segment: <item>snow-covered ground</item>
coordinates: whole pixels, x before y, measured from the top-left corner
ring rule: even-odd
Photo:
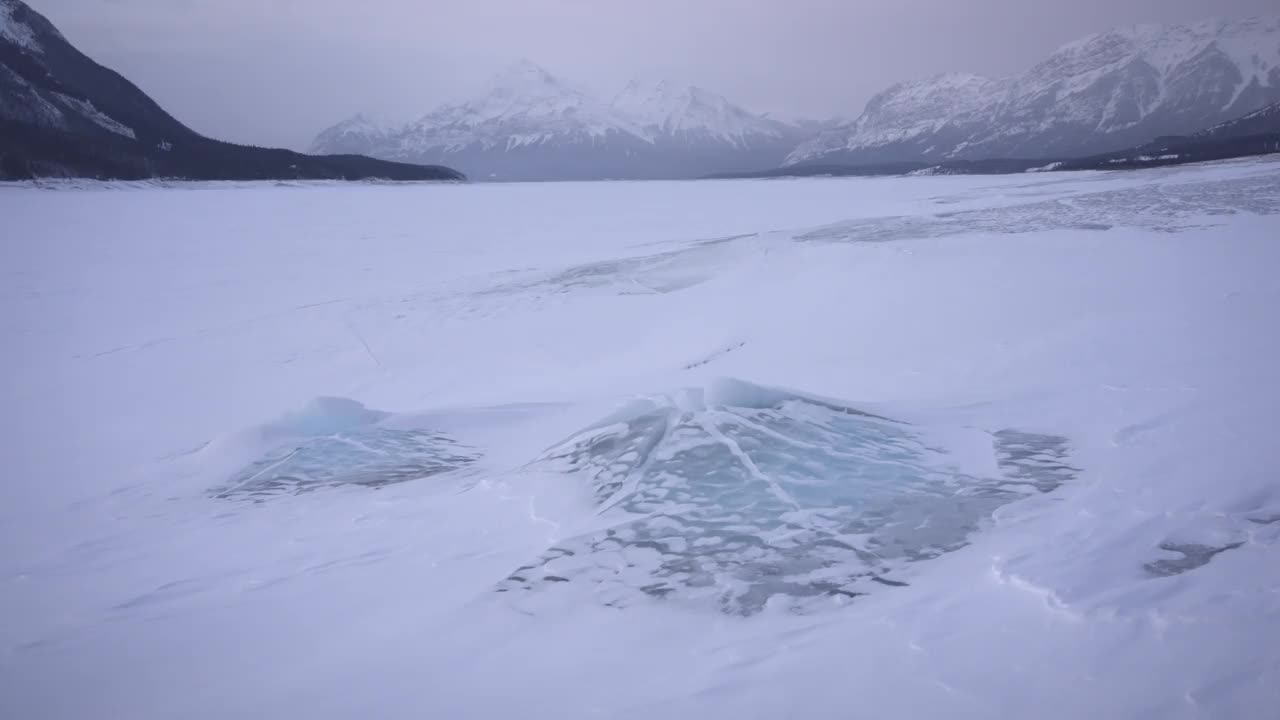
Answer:
[[[1280,709],[1280,474],[1272,450],[1280,421],[1280,161],[1253,161],[1118,174],[595,184],[1,187],[0,394],[0,717],[747,718],[815,717],[1264,718]]]

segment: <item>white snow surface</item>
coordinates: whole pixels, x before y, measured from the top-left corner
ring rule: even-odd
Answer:
[[[1280,478],[1270,452],[1277,429],[1280,283],[1280,161],[1258,160],[1123,173],[580,184],[23,184],[0,186],[0,326],[5,479],[0,495],[0,717],[752,718],[809,717],[1262,718],[1280,705]]]

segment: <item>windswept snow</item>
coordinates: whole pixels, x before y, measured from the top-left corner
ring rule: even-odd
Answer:
[[[0,717],[595,717],[1256,718],[1280,708],[1280,490],[1270,448],[1278,425],[1280,162],[1263,159],[1137,172],[764,181],[464,185],[288,184],[68,184],[0,186],[7,241],[0,244],[4,482],[0,492]]]

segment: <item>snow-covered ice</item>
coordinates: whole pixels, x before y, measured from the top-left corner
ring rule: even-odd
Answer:
[[[659,183],[439,185],[335,184],[53,184],[0,186],[0,322],[5,482],[0,487],[0,717],[949,717],[1259,718],[1280,705],[1280,475],[1270,454],[1280,397],[1280,161],[1254,160],[1123,173]]]

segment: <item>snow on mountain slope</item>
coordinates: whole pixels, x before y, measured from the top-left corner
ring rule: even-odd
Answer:
[[[353,116],[321,132],[313,142],[310,151],[314,153],[323,153],[342,154],[346,153],[363,154],[382,143],[398,130],[397,126],[381,118],[375,118],[362,113]]]
[[[1280,100],[1234,120],[1219,124],[1196,133],[1194,137],[1201,138],[1221,138],[1242,137],[1267,134],[1275,134],[1280,135]]]
[[[474,145],[484,149],[500,148],[510,149],[531,145],[561,142],[595,142],[612,135],[622,135],[641,140],[647,140],[639,128],[601,102],[565,84],[540,67],[523,60],[495,77],[489,89],[480,98],[458,105],[447,105],[410,124],[392,140],[391,146],[404,157],[437,149],[452,153]]]
[[[825,130],[796,149],[786,160],[789,165],[852,149],[855,142],[858,149],[904,144],[916,140],[937,145],[936,136],[950,132],[954,136],[964,131],[954,126],[958,119],[974,113],[987,102],[996,83],[980,76],[964,74],[947,74],[924,80],[897,84],[876,95],[869,101],[863,114],[852,122]]]
[[[407,718],[709,718],[1130,719],[1272,718],[1280,704],[1280,487],[1277,482],[1280,161],[1266,159],[1129,173],[721,182],[551,183],[520,185],[207,184],[126,189],[1,186],[0,376],[0,458],[0,717],[58,719]]]
[[[16,135],[26,129],[70,132],[89,138],[103,131],[131,140],[137,140],[137,116],[129,123],[120,121],[125,109],[136,109],[138,90],[116,82],[118,77],[86,60],[49,21],[18,0],[0,0],[0,120],[18,124],[6,130],[9,135]],[[0,147],[0,160],[11,154],[8,149]],[[64,156],[72,158],[77,154],[63,149]],[[27,144],[29,138],[15,144]]]
[[[8,42],[29,52],[41,52],[42,49],[36,38],[36,34],[30,26],[15,17],[19,7],[17,0],[0,0],[0,39]]]
[[[315,152],[355,151],[385,159],[424,164],[447,163],[460,169],[473,179],[595,179],[625,176],[628,159],[652,143],[642,129],[604,103],[568,85],[531,62],[521,61],[495,76],[481,95],[467,102],[445,105],[398,129],[371,126],[360,116],[322,132],[312,147]]]
[[[764,143],[775,143],[795,136],[796,128],[748,111],[732,103],[722,96],[694,86],[681,86],[665,81],[642,81],[637,79],[630,82],[613,100],[612,107],[644,130],[654,142],[673,141],[712,141],[743,147]]]
[[[1280,98],[1280,18],[1257,18],[1233,21],[1214,20],[1188,25],[1144,25],[1113,30],[1071,42],[1025,73],[996,80],[964,76],[949,76],[895,86],[875,97],[856,121],[801,145],[786,159],[789,164],[839,158],[870,161],[964,158],[1073,156],[1098,153],[1144,143],[1155,136],[1187,134],[1241,115]]]
[[[83,100],[59,93],[54,94],[66,105],[74,109],[91,122],[108,131],[132,139],[136,139],[136,134],[133,129],[119,122],[97,109],[91,101]]]
[[[53,101],[53,94],[42,92],[6,65],[0,62],[0,93],[6,98],[6,102],[0,104],[0,120],[9,120],[43,127],[66,128],[66,121],[63,109]]]
[[[530,61],[522,61],[495,77],[485,91],[469,102],[445,105],[398,130],[371,132],[361,118],[343,123],[321,133],[312,149],[331,153],[343,148],[394,160],[449,163],[476,179],[543,179],[689,177],[736,169],[757,169],[776,165],[793,146],[799,132],[796,128],[751,113],[710,92],[694,87],[681,88],[667,83],[631,83],[609,104],[564,82]]]

